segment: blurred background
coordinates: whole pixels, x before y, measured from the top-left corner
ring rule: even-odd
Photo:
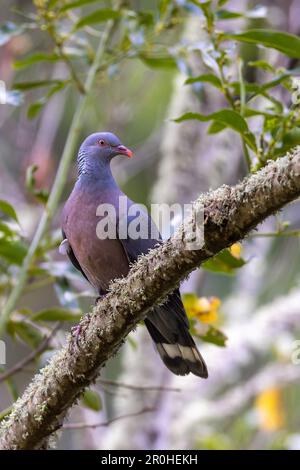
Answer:
[[[143,325],[131,334],[117,355],[108,362],[97,382],[71,411],[57,441],[59,449],[300,449],[300,397],[300,291],[299,204],[298,200],[268,220],[240,244],[231,247],[229,259],[219,259],[193,273],[181,286],[193,330],[209,369],[209,378],[205,381],[194,376],[176,377],[163,366]],[[226,97],[209,83],[184,84],[188,77],[206,74],[214,58],[206,48],[211,38],[203,26],[205,18],[200,2],[137,0],[122,3],[122,8],[132,11],[120,19],[108,15],[108,20],[117,22],[108,39],[93,89],[89,95],[77,134],[74,155],[57,209],[28,274],[25,290],[10,317],[5,336],[6,364],[0,365],[0,415],[2,419],[34,375],[64,342],[67,332],[93,303],[94,292],[57,251],[61,238],[59,227],[61,206],[68,196],[76,178],[76,152],[81,141],[92,132],[106,130],[116,133],[125,145],[134,150],[134,158],[126,161],[120,157],[113,161],[113,172],[120,186],[131,199],[149,206],[151,202],[188,203],[200,194],[223,184],[235,184],[248,174],[244,146],[238,134],[227,127],[221,132],[207,133],[210,123],[188,120],[178,123],[172,121],[187,112],[209,113],[228,106]],[[0,300],[2,308],[13,286],[42,213],[54,180],[74,114],[80,103],[82,89],[97,45],[106,25],[107,20],[79,22],[99,9],[110,11],[114,5],[108,1],[93,2],[1,0],[0,43],[0,79],[2,84],[0,114]],[[240,16],[219,14],[220,22],[216,28],[227,31],[266,27],[298,35],[300,28],[300,2],[296,0],[251,2],[230,0],[226,2],[212,2],[210,8],[241,12]],[[298,69],[298,61],[274,50],[244,43],[228,46],[227,80],[238,76],[237,55],[243,62],[244,77],[248,84],[262,83],[280,70]],[[284,86],[272,88],[272,99],[282,104],[282,116],[290,105],[290,96]],[[299,136],[292,134],[282,141],[282,152],[299,143]],[[253,116],[250,127],[255,135],[262,126],[260,116]],[[264,97],[260,96],[256,108],[268,110]],[[254,61],[261,61],[261,66],[249,66]]]

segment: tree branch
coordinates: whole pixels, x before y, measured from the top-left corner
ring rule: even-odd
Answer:
[[[151,408],[147,407],[149,408],[144,408],[137,412],[119,416],[116,417],[111,419],[111,420],[94,423],[69,423],[64,425],[62,429],[70,430],[74,430],[91,428],[94,429],[98,427],[106,427],[115,422],[120,420],[139,416],[146,413],[153,412],[155,408]]]
[[[300,146],[294,152],[269,164],[259,172],[245,179],[234,187],[223,186],[216,190],[200,196],[194,204],[195,211],[186,224],[178,229],[176,236],[167,241],[147,255],[140,258],[130,271],[127,278],[116,280],[112,285],[110,291],[93,310],[81,320],[79,337],[75,338],[70,336],[64,348],[53,357],[50,362],[34,379],[14,406],[12,412],[2,425],[0,432],[0,449],[26,449],[37,448],[44,439],[60,427],[68,408],[74,404],[87,386],[96,379],[100,369],[112,355],[114,355],[126,336],[146,314],[153,305],[163,301],[179,282],[203,262],[231,244],[243,238],[264,219],[278,210],[286,204],[300,196]],[[195,222],[195,215],[205,206],[205,244],[200,250],[187,250],[186,240],[188,240]]]
[[[115,387],[119,388],[123,388],[133,390],[143,391],[147,392],[152,391],[158,392],[156,391],[176,392],[180,392],[182,390],[179,388],[160,386],[150,386],[152,385],[146,386],[129,384],[112,380],[102,379],[98,379],[97,382],[102,385],[106,385]]]

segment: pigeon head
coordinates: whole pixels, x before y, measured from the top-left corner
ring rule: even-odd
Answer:
[[[99,158],[106,159],[110,159],[117,155],[125,155],[130,158],[132,156],[132,152],[124,146],[121,142],[119,138],[112,133],[108,132],[98,132],[100,133],[95,133],[86,138],[82,144],[81,149],[89,153],[93,153],[93,155]]]
[[[123,145],[119,138],[112,133],[108,132],[98,132],[90,135],[84,140],[79,150],[78,157],[78,166],[79,174],[92,172],[108,166],[112,158],[118,155],[124,155],[131,158],[133,154],[132,151]]]

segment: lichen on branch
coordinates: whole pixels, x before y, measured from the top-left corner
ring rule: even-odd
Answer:
[[[61,426],[67,411],[76,401],[86,387],[93,382],[108,359],[115,354],[127,335],[147,313],[153,305],[164,300],[179,282],[204,261],[241,239],[266,218],[293,200],[300,196],[300,147],[290,154],[266,165],[262,170],[246,178],[234,187],[223,186],[216,190],[200,196],[195,202],[190,222],[180,227],[174,237],[138,260],[131,269],[127,277],[113,282],[109,292],[94,308],[92,312],[84,316],[80,323],[78,336],[70,335],[64,348],[54,355],[50,362],[34,379],[25,391],[22,397],[14,404],[12,412],[2,424],[0,431],[0,449],[27,449],[40,448],[47,437]],[[187,250],[186,242],[189,238],[188,227],[194,227],[196,213],[204,207],[205,241],[203,248],[196,250]]]

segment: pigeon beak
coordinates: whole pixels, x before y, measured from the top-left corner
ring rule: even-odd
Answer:
[[[124,146],[123,145],[119,145],[117,148],[119,154],[125,155],[129,158],[131,158],[133,156],[133,152]]]

